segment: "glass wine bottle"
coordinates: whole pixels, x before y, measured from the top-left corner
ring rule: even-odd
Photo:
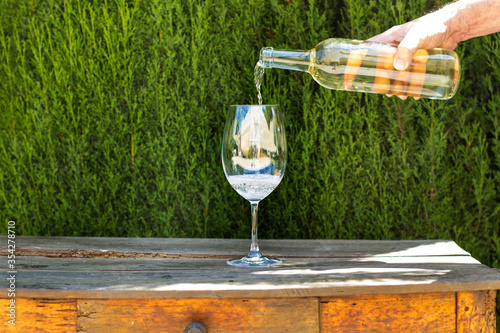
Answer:
[[[396,70],[393,66],[394,57],[397,47],[396,45],[373,42],[354,40],[331,38],[320,43],[314,48],[308,51],[278,50],[268,47],[261,49],[258,66],[265,68],[276,68],[308,72],[320,85],[330,89],[385,94],[389,95],[408,96],[436,99],[449,99],[456,93],[460,76],[460,66],[457,54],[453,51],[446,49],[419,49],[415,54],[411,63],[405,71]]]

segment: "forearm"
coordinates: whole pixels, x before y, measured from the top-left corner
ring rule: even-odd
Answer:
[[[441,15],[446,15],[450,20],[446,23],[454,27],[453,38],[458,42],[464,41],[476,37],[498,32],[500,31],[500,0],[460,0],[444,7],[443,9],[439,11]]]

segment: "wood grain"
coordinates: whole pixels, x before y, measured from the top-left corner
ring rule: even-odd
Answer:
[[[488,290],[486,291],[464,292],[457,292],[457,332],[464,333],[496,333],[496,319],[495,315],[496,295],[496,290]]]
[[[241,256],[247,254],[250,244],[250,239],[190,239],[168,238],[113,238],[91,237],[57,237],[17,236],[16,241],[16,255],[26,255],[59,257],[150,258],[212,258],[217,257],[224,258]],[[259,239],[260,248],[264,255],[273,257],[288,258],[357,258],[377,256],[386,257],[402,256],[406,257],[417,256],[469,256],[469,254],[452,241],[442,240],[409,240],[399,241],[367,240],[273,240]],[[0,255],[7,255],[7,248],[0,246]],[[0,236],[0,244],[7,244],[6,236]]]
[[[124,300],[84,300],[78,301],[78,332],[106,333],[117,332],[183,332],[188,325],[194,322],[203,323],[210,333],[235,332],[318,332],[319,323],[318,310],[318,300],[314,298],[304,298],[300,299],[234,299],[220,300],[208,299]]]
[[[425,332],[442,333],[455,332],[456,322],[455,306],[456,302],[455,293],[435,293],[430,294],[373,295],[369,296],[349,296],[337,298],[322,299],[320,304],[321,324],[321,332],[347,332],[351,333],[364,332]]]
[[[186,259],[70,258],[20,257],[16,258],[18,278],[16,294],[20,297],[55,298],[225,298],[264,298],[287,297],[300,295],[312,297],[366,294],[483,290],[500,288],[500,272],[479,264],[468,256],[396,257],[297,259],[288,259],[281,265],[269,268],[247,270],[230,266],[223,259]],[[0,258],[0,266],[7,266],[6,257]],[[5,272],[0,272],[0,279],[4,279]]]
[[[76,300],[67,299],[63,300],[32,299],[18,298],[15,299],[16,306],[15,315],[15,325],[7,324],[9,299],[5,298],[0,298],[0,315],[1,321],[0,328],[0,332],[24,332],[28,333],[33,332],[52,332],[56,333],[69,332],[76,332],[77,312]]]

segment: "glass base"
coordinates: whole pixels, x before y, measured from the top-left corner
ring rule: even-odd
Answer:
[[[267,267],[277,265],[282,263],[282,261],[278,259],[272,259],[262,256],[246,256],[240,259],[235,259],[229,260],[228,259],[227,264],[238,267]]]

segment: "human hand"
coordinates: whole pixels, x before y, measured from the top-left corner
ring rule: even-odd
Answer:
[[[408,68],[414,59],[415,54],[420,48],[419,52],[434,48],[446,48],[452,50],[456,48],[460,40],[460,36],[459,32],[466,28],[458,21],[453,19],[452,13],[442,12],[435,12],[406,23],[402,25],[395,26],[379,35],[373,37],[367,40],[372,41],[385,43],[398,44],[397,50],[394,56],[393,65],[399,72],[398,76],[408,75]],[[401,99],[405,100],[408,96],[397,96]],[[422,66],[425,73],[425,65],[415,64],[415,66]],[[414,95],[415,100],[420,98]],[[392,97],[389,93],[387,96]]]
[[[467,27],[460,27],[461,23],[451,19],[446,13],[436,12],[401,25],[395,26],[379,35],[373,37],[367,40],[377,42],[399,44],[394,59],[394,68],[401,71],[406,69],[412,61],[415,52],[419,49],[446,48],[451,50],[455,49],[460,41],[459,32]]]
[[[401,25],[395,26],[379,35],[372,37],[370,41],[399,44],[394,58],[393,65],[400,72],[406,70],[411,62],[415,53],[419,49],[444,48],[454,50],[459,42],[472,38],[486,35],[500,31],[500,0],[458,0],[449,4],[437,11]],[[407,97],[398,96],[403,99]]]

